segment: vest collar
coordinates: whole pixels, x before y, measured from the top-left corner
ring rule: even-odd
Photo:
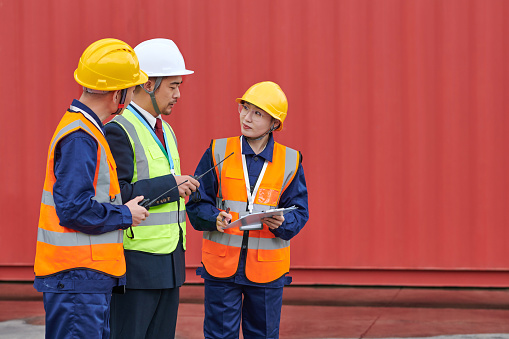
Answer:
[[[257,155],[267,161],[272,162],[274,145],[274,141],[272,133],[271,133],[268,140],[267,144],[265,148],[262,152]],[[242,148],[242,154],[247,155],[252,155],[252,156],[256,155],[249,144],[244,136],[241,136]]]
[[[99,118],[93,111],[93,110],[78,100],[77,99],[73,99],[73,101],[70,107],[69,112],[79,113],[77,112],[82,113],[81,111],[88,114],[95,121],[90,121],[93,123],[97,126],[98,126],[103,135],[105,134],[104,127],[104,126]]]
[[[131,101],[130,105],[135,108],[140,115],[146,120],[153,129],[155,128],[156,120],[157,119],[161,119],[160,115],[156,118],[151,114],[147,111],[142,108],[133,101]]]

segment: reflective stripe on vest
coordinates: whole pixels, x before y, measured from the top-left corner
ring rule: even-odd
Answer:
[[[69,232],[67,233],[55,232],[38,228],[38,241],[48,244],[56,246],[80,246],[96,244],[122,243],[122,232],[109,232],[104,234],[96,235],[90,235],[79,232]]]
[[[101,203],[121,204],[120,190],[116,173],[116,165],[103,134],[95,125],[84,117],[81,113],[67,112],[59,124],[50,144],[44,187],[41,202],[41,209],[37,241],[36,259],[34,269],[37,276],[45,276],[76,268],[92,269],[110,275],[119,277],[125,274],[125,264],[122,247],[122,231],[120,230],[97,235],[88,235],[59,225],[59,222],[52,193],[56,179],[53,172],[55,147],[60,140],[68,134],[77,130],[83,130],[97,140],[98,148],[96,173],[94,182],[96,195],[91,198]]]
[[[175,251],[179,238],[179,224],[182,229],[184,250],[186,246],[186,223],[185,200],[180,197],[180,210],[177,202],[162,204],[150,208],[150,216],[138,226],[133,229],[134,239],[128,238],[126,232],[124,236],[124,249],[160,254],[167,254]],[[119,124],[127,134],[134,153],[134,171],[131,184],[141,180],[153,178],[171,174],[169,162],[155,140],[152,134],[138,118],[138,112],[133,112],[134,108],[130,107],[121,115],[117,115],[111,122]],[[166,135],[173,137],[167,138],[167,150],[173,161],[174,165],[175,175],[180,175],[180,160],[177,148],[177,142],[172,128],[163,120],[163,128]]]
[[[185,220],[186,214],[185,210],[181,210],[179,211],[175,211],[155,213],[152,216],[152,212],[151,213],[152,218],[147,218],[138,225],[140,226],[157,226],[167,224],[167,223],[174,224],[180,221]],[[151,207],[150,211],[153,211]]]
[[[229,208],[234,220],[246,212],[247,204],[247,195],[240,151],[240,138],[234,138],[213,140],[212,152],[214,159],[214,166],[233,150],[236,154],[217,167],[216,175],[220,183],[216,200],[216,207],[222,210]],[[249,237],[247,245],[246,270],[246,275],[249,280],[259,283],[274,281],[289,271],[289,258],[290,242],[274,236],[265,224],[262,231],[249,231]],[[256,197],[253,211],[257,212],[277,208],[281,195],[295,177],[299,162],[298,152],[275,142],[272,163],[269,163]],[[203,233],[202,261],[208,273],[219,278],[226,278],[235,274],[237,267],[244,233],[236,228],[227,229],[222,233],[216,231]]]
[[[248,249],[252,249],[255,250],[259,249],[268,250],[274,250],[284,248],[290,246],[290,242],[279,238],[257,238],[249,237],[248,242]],[[242,244],[243,235],[228,234],[222,233],[215,231],[210,232],[206,230],[203,235],[203,238],[223,245],[236,247],[240,248]]]
[[[218,139],[214,141],[213,157],[215,160],[215,164],[219,163],[221,161],[225,158],[226,152],[227,140],[226,138],[224,139]],[[218,180],[218,197],[222,197],[223,195],[222,193],[221,176],[217,174],[222,172],[222,168],[223,168],[224,163],[225,162],[221,163],[217,166],[216,171],[216,176]],[[240,147],[239,150],[240,152]]]

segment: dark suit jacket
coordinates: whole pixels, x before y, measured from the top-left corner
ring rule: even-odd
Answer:
[[[165,255],[159,255],[137,251],[125,250],[127,270],[127,288],[140,289],[151,289],[174,288],[182,285],[185,280],[185,258],[182,243],[183,237],[181,232],[179,244],[173,253]],[[117,165],[117,170],[122,199],[124,203],[140,195],[152,200],[176,185],[175,177],[171,174],[149,179],[141,180],[131,184],[134,171],[134,154],[126,132],[117,123],[111,122],[105,125],[106,137]],[[175,189],[162,198],[168,198],[170,202],[179,201],[178,189]]]

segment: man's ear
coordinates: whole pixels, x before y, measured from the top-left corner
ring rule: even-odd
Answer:
[[[121,91],[119,90],[117,90],[112,92],[112,101],[117,105],[120,100],[121,96]]]
[[[142,86],[146,91],[151,92],[152,92],[154,88],[155,82],[154,80],[149,78],[147,82],[143,84],[142,85]]]
[[[273,118],[274,120],[274,130],[277,130],[279,127],[281,122],[277,119]]]

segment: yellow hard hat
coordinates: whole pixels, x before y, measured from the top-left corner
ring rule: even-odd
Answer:
[[[138,59],[133,49],[126,43],[116,39],[109,38],[99,40],[91,44],[84,52],[79,61],[78,67],[74,73],[75,80],[81,85],[90,89],[105,91],[112,91],[124,89],[147,82],[149,77],[144,72],[140,70]]]
[[[244,101],[254,105],[262,109],[271,115],[271,116],[280,121],[280,126],[275,130],[278,131],[283,128],[283,123],[287,115],[288,105],[287,99],[280,86],[273,82],[265,81],[256,84],[250,87],[241,98],[237,98],[236,100],[239,104]]]

